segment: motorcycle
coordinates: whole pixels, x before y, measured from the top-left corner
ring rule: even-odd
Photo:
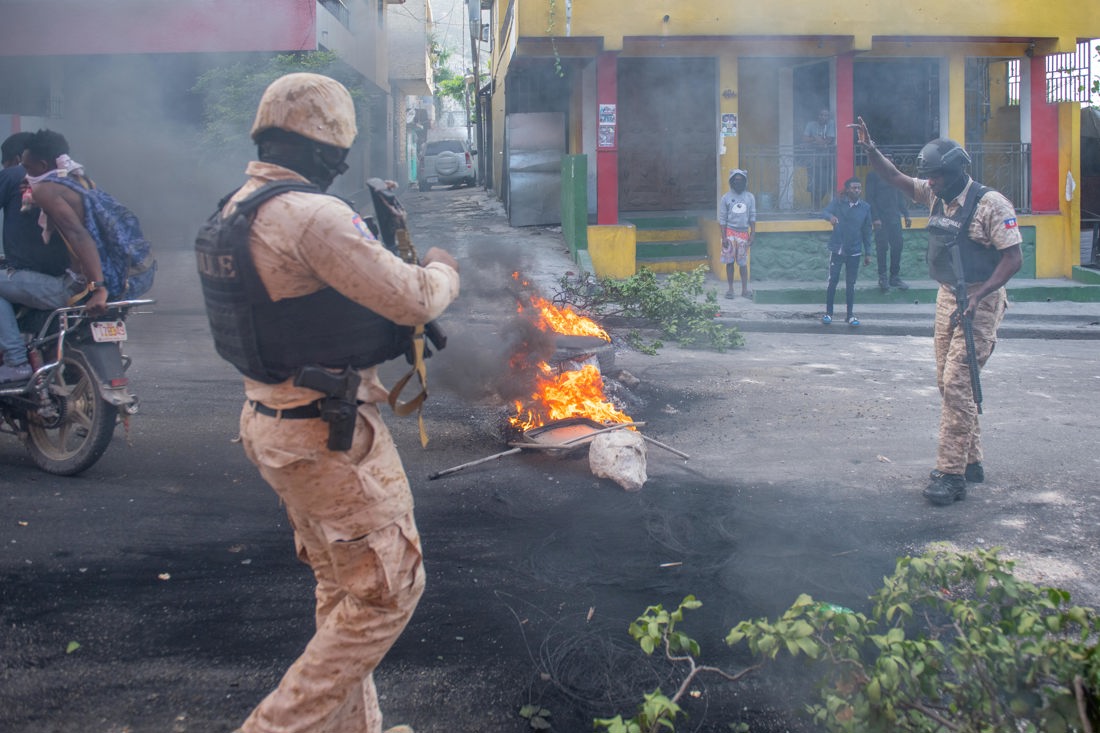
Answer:
[[[95,317],[87,316],[83,304],[49,311],[22,309],[17,318],[27,346],[32,375],[25,383],[0,385],[0,433],[9,433],[21,438],[33,462],[42,470],[55,475],[75,475],[94,465],[107,449],[118,421],[125,421],[138,410],[138,398],[130,392],[126,375],[131,359],[122,353],[122,343],[127,340],[125,319],[133,308],[154,303],[150,298],[109,302],[106,313]]]

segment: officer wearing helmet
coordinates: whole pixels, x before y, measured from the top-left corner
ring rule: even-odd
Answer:
[[[347,168],[346,159],[357,132],[353,101],[347,89],[332,78],[310,73],[293,73],[275,80],[262,95],[252,130],[259,160],[248,163],[246,183],[225,204],[221,216],[230,217],[238,203],[271,181],[293,181],[314,189],[286,191],[259,205],[247,236],[247,258],[266,291],[267,303],[279,304],[287,319],[274,330],[257,327],[259,358],[277,363],[288,354],[298,358],[322,347],[313,334],[295,331],[294,324],[310,321],[310,309],[324,308],[338,346],[323,359],[322,375],[354,374],[348,412],[354,427],[348,450],[330,449],[330,427],[322,417],[323,394],[282,373],[245,375],[246,400],[240,419],[240,434],[246,454],[286,506],[300,559],[312,566],[316,581],[315,635],[276,687],[252,712],[240,729],[243,733],[292,733],[323,730],[381,733],[383,723],[371,674],[407,624],[424,589],[425,577],[409,485],[400,458],[376,405],[388,396],[368,358],[370,329],[338,334],[340,325],[355,322],[366,309],[403,327],[423,324],[438,317],[460,292],[457,262],[445,251],[432,247],[419,265],[405,263],[376,240],[355,211],[340,199],[323,193]],[[216,344],[220,327],[232,328],[228,316],[208,307]],[[409,731],[406,725],[389,731]]]
[[[924,146],[918,157],[918,179],[902,173],[877,149],[862,118],[857,118],[856,131],[874,171],[912,200],[930,206],[928,259],[931,277],[941,283],[937,297],[934,338],[938,385],[942,401],[936,466],[923,493],[933,504],[946,505],[965,498],[967,484],[984,482],[980,427],[970,379],[967,349],[955,294],[959,279],[949,245],[957,245],[967,289],[967,307],[964,316],[972,319],[977,364],[983,366],[994,349],[998,328],[1007,307],[1006,284],[1022,265],[1021,238],[1013,205],[1005,196],[972,180],[967,172],[971,160],[965,149],[952,139],[935,139]]]

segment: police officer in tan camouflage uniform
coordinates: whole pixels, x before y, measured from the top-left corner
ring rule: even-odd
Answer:
[[[967,482],[980,484],[984,479],[978,414],[970,379],[967,350],[955,295],[957,280],[947,245],[956,239],[943,233],[966,226],[965,236],[959,236],[958,245],[967,284],[968,303],[965,316],[972,318],[977,363],[983,367],[995,347],[997,330],[1007,307],[1005,285],[1022,265],[1021,238],[1013,205],[1001,193],[983,187],[968,176],[969,155],[957,142],[940,138],[925,145],[918,157],[918,179],[902,174],[875,146],[861,117],[854,126],[875,172],[915,202],[930,206],[930,267],[932,276],[941,283],[937,297],[934,338],[938,385],[942,398],[937,464],[923,493],[933,504],[946,505],[965,498]],[[974,214],[965,222],[968,207]]]
[[[347,89],[334,80],[317,74],[291,73],[271,83],[261,99],[252,131],[260,157],[247,165],[248,180],[222,210],[226,217],[251,193],[270,181],[287,180],[316,185],[315,191],[287,191],[261,205],[251,225],[247,250],[272,303],[317,304],[311,297],[336,290],[339,296],[312,307],[338,309],[324,315],[333,329],[346,328],[349,347],[346,372],[359,375],[348,409],[355,428],[347,451],[329,449],[330,427],[322,418],[318,391],[296,385],[294,377],[275,382],[245,377],[246,401],[239,422],[244,451],[286,506],[299,557],[311,566],[316,579],[315,634],[279,683],[242,724],[242,733],[381,733],[383,724],[371,673],[407,625],[423,591],[425,578],[411,492],[399,455],[376,405],[388,396],[373,367],[359,369],[358,351],[370,351],[370,343],[353,343],[362,333],[351,330],[352,320],[367,309],[399,325],[423,324],[439,316],[460,291],[457,262],[444,251],[433,247],[423,258],[423,266],[405,263],[376,240],[353,209],[339,198],[321,193],[348,167],[344,161],[357,133],[353,101]],[[275,347],[294,353],[311,334],[293,333],[285,322],[265,337],[279,346],[261,345],[259,357],[266,358]],[[221,323],[206,301],[217,346]],[[411,732],[405,725],[387,730]]]

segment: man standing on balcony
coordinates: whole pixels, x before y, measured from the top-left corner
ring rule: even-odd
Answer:
[[[940,282],[936,309],[934,339],[938,385],[942,399],[936,469],[932,471],[923,495],[936,505],[946,505],[965,498],[967,483],[980,483],[984,480],[980,428],[970,377],[968,355],[962,318],[972,319],[976,364],[983,367],[995,347],[997,330],[1007,307],[1005,285],[1022,265],[1021,238],[1013,205],[1003,195],[972,180],[966,171],[971,158],[955,140],[935,139],[923,147],[917,161],[919,179],[902,174],[875,146],[861,117],[854,127],[876,173],[915,202],[930,206],[928,258],[931,276]],[[966,312],[959,315],[955,287],[959,280],[951,247],[959,247],[968,300]]]

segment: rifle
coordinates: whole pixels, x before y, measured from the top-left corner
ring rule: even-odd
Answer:
[[[380,178],[372,178],[367,181],[367,188],[370,192],[377,220],[378,235],[385,246],[409,264],[418,263],[419,259],[408,232],[405,208],[397,199],[392,189]],[[443,330],[434,320],[424,325],[424,334],[438,352],[446,346],[447,338]],[[424,356],[431,356],[430,349]]]
[[[955,288],[955,295],[957,306],[956,312],[951,319],[953,326],[961,322],[963,329],[972,394],[978,414],[982,414],[982,395],[979,372],[979,368],[974,339],[972,318],[965,315],[968,304],[967,284],[957,237],[950,246],[957,282]]]

